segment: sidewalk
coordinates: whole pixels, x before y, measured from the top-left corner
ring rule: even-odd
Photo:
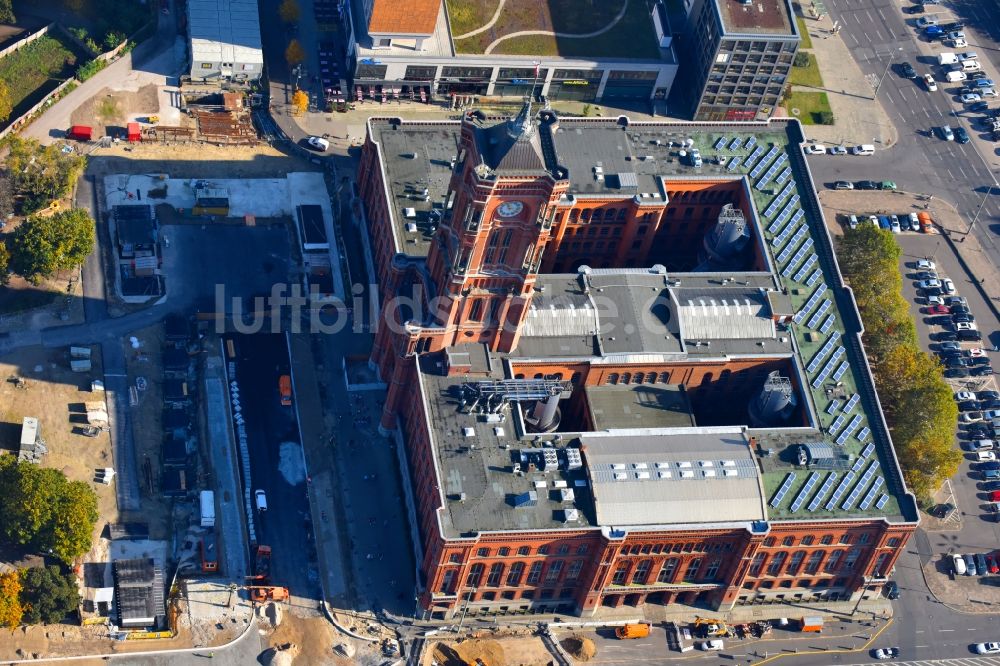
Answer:
[[[834,126],[810,125],[802,127],[809,138],[831,145],[872,143],[883,148],[893,145],[898,140],[898,133],[881,104],[873,101],[874,89],[852,56],[840,35],[831,35],[828,29],[830,22],[828,18],[819,21],[806,17],[805,22],[812,41],[811,51],[815,55],[823,82],[822,89],[796,85],[796,89],[826,92],[835,120]]]

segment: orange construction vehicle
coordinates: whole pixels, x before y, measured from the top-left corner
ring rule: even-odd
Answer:
[[[280,402],[282,406],[291,406],[292,402],[292,393],[291,380],[289,375],[281,375],[279,378],[279,384]]]
[[[649,636],[650,632],[650,625],[645,623],[638,623],[634,624],[628,624],[617,627],[615,631],[616,635],[619,639],[630,639],[643,638]]]
[[[269,582],[270,572],[271,548],[265,545],[258,545],[256,549],[254,568],[254,574],[249,578],[264,583]]]
[[[257,603],[262,603],[270,601],[286,601],[289,597],[288,589],[284,587],[272,586],[248,586],[252,600]]]

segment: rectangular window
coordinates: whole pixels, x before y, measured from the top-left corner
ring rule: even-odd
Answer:
[[[613,585],[625,585],[628,571],[628,564],[623,562],[619,564],[613,575],[612,582]]]
[[[664,563],[658,575],[657,580],[658,583],[672,583],[674,575],[678,562],[678,558],[669,558]]]
[[[436,66],[411,66],[406,66],[405,75],[405,79],[411,81],[432,81],[436,72]]]
[[[475,299],[472,304],[469,315],[469,320],[474,321],[482,321],[484,308],[484,299]],[[481,555],[479,556],[483,557],[486,555]]]
[[[767,572],[768,575],[773,576],[778,575],[782,568],[786,556],[786,552],[779,552],[774,555],[769,564]]]
[[[497,263],[501,264],[505,264],[506,257],[511,241],[513,234],[513,229],[507,229],[504,234]]]
[[[818,571],[823,555],[823,551],[813,551],[810,557],[805,568],[805,574],[814,574]]]
[[[721,564],[721,559],[714,559],[710,564],[705,573],[704,578],[707,580],[716,580]]]
[[[565,581],[568,582],[575,582],[579,578],[583,565],[583,560],[576,560],[572,562],[567,570]]]
[[[499,563],[494,563],[491,567],[488,575],[486,585],[489,587],[499,587],[503,571],[503,564]]]
[[[749,576],[759,576],[765,557],[765,553],[757,553],[754,558],[750,566],[749,571]]]
[[[845,571],[853,571],[861,552],[860,548],[852,548],[848,553],[844,561],[844,564],[842,568]]]
[[[514,562],[511,566],[507,576],[506,584],[510,587],[516,587],[520,585],[522,578],[525,564],[521,562]]]
[[[633,584],[645,585],[647,582],[652,564],[652,560],[647,559],[641,561],[635,568],[632,579]]]
[[[835,573],[838,569],[840,560],[844,551],[840,550],[835,550],[830,554],[825,567],[826,573]]]
[[[562,560],[555,560],[550,565],[546,572],[545,579],[546,584],[553,584],[557,582],[560,576],[564,564]]]
[[[479,585],[484,568],[483,563],[476,563],[471,566],[466,580],[466,587],[476,587]]]
[[[443,576],[439,591],[441,594],[451,594],[454,590],[454,583],[456,575],[456,571],[452,569],[446,571]]]
[[[790,575],[797,575],[800,567],[805,556],[805,551],[797,551],[791,557],[788,565],[787,572]]]
[[[702,560],[701,558],[693,558],[691,561],[685,573],[685,581],[692,581],[697,579]]]
[[[536,562],[532,564],[532,565],[526,580],[527,584],[537,584],[541,576],[543,566],[543,562]]]

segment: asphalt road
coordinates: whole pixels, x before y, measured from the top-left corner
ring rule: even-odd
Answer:
[[[236,335],[237,363],[237,376],[241,389],[241,401],[247,430],[251,472],[251,488],[264,490],[267,500],[267,510],[254,512],[258,543],[272,547],[271,577],[273,584],[287,587],[293,596],[293,603],[306,603],[313,609],[322,597],[318,581],[306,489],[306,477],[298,429],[292,408],[280,404],[278,388],[279,376],[288,372],[288,355],[284,335],[276,334]]]
[[[827,0],[825,4],[832,20],[840,23],[842,36],[862,70],[873,84],[882,78],[877,97],[898,129],[899,142],[887,150],[879,150],[871,157],[835,156],[810,157],[810,166],[820,187],[824,181],[892,178],[903,190],[933,194],[952,202],[970,223],[980,213],[976,233],[995,261],[1000,262],[1000,244],[996,235],[1000,218],[1000,188],[989,189],[998,176],[994,167],[998,146],[983,138],[982,125],[969,123],[982,115],[967,112],[954,96],[960,84],[942,83],[943,73],[934,56],[924,54],[928,44],[913,25],[918,15],[902,14],[901,7],[910,3],[893,0]],[[971,0],[949,4],[939,11],[928,6],[928,14],[955,8],[956,20],[965,20],[969,44],[968,50],[976,51],[984,62],[985,74],[996,80],[1000,65],[1000,50],[996,45],[1000,30],[998,0]],[[894,67],[904,61],[912,63],[919,74],[932,73],[939,82],[938,92],[928,92],[921,82],[902,77]],[[946,124],[964,126],[974,139],[969,143],[946,142],[933,135],[931,129]],[[954,51],[938,43],[931,47],[931,52]]]

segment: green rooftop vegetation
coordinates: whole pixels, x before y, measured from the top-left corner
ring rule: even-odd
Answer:
[[[587,0],[507,0],[494,23],[490,24],[498,6],[496,0],[446,0],[456,51],[468,54],[486,54],[612,57],[639,59],[656,59],[659,55],[647,0],[606,0],[602,2]]]

